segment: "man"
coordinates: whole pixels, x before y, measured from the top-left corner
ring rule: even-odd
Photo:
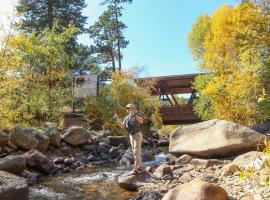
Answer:
[[[126,106],[127,114],[127,115],[122,123],[120,121],[119,126],[122,128],[126,128],[129,134],[131,146],[134,154],[134,167],[132,171],[132,175],[137,174],[142,168],[141,150],[141,146],[143,138],[142,132],[141,132],[140,128],[140,124],[143,124],[143,119],[139,114],[135,112],[135,107],[133,104],[129,104]],[[118,118],[117,114],[114,116]]]

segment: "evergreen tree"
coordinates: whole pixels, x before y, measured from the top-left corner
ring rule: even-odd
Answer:
[[[100,4],[104,5],[108,5],[107,10],[100,16],[98,21],[94,25],[89,28],[90,37],[94,40],[93,53],[96,53],[98,56],[97,60],[103,63],[111,65],[112,71],[116,71],[116,59],[118,62],[118,69],[120,72],[122,67],[121,60],[122,58],[121,49],[126,48],[129,42],[125,39],[123,31],[128,27],[122,22],[118,19],[122,16],[123,7],[122,6],[123,3],[132,3],[132,0],[105,0]]]

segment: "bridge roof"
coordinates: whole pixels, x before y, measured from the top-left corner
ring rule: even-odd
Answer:
[[[153,84],[155,89],[156,90],[152,92],[155,94],[178,94],[193,93],[194,91],[194,89],[192,89],[192,81],[193,83],[195,77],[200,74],[185,74],[183,75],[161,76],[153,77],[140,78],[136,79],[140,82],[153,82]]]

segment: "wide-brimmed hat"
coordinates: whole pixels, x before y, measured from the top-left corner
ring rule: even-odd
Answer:
[[[131,104],[127,104],[126,107],[127,108],[135,108],[135,105],[130,103]]]

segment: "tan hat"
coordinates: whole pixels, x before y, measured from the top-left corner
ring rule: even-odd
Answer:
[[[135,108],[134,104],[130,104],[132,103],[128,104],[127,103],[126,108]]]

